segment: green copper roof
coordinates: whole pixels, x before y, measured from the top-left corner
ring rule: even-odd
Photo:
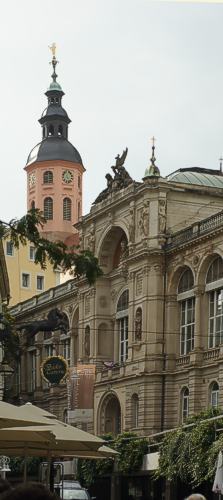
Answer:
[[[200,185],[210,187],[219,188],[223,188],[223,175],[216,175],[214,174],[195,171],[185,170],[187,171],[181,171],[175,172],[167,177],[168,180],[172,182],[183,183],[187,184]],[[210,172],[210,170],[207,171]]]
[[[57,81],[52,81],[50,84],[48,91],[49,90],[57,90],[62,91],[62,87],[60,85]]]
[[[155,164],[153,164],[146,168],[144,176],[144,178],[147,177],[152,177],[157,176],[155,177],[160,177],[160,172],[158,168]]]

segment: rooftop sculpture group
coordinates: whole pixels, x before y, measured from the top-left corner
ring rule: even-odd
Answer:
[[[121,156],[118,154],[115,159],[117,163],[111,167],[114,173],[114,177],[109,173],[106,174],[105,177],[107,181],[107,188],[102,191],[95,200],[94,205],[106,199],[108,195],[121,189],[126,187],[133,182],[133,180],[123,165],[125,161],[128,151],[127,147],[123,152]]]

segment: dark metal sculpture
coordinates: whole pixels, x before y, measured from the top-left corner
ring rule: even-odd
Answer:
[[[111,167],[114,173],[114,179],[110,173],[107,173],[105,177],[107,181],[107,188],[102,191],[98,196],[94,202],[96,204],[106,199],[109,194],[123,188],[127,187],[133,180],[123,165],[125,161],[128,151],[127,147],[123,152],[121,156],[118,154],[115,159],[117,163]]]
[[[27,335],[31,338],[41,331],[46,332],[52,331],[61,330],[66,334],[69,329],[68,320],[66,314],[62,312],[57,308],[53,308],[55,309],[50,310],[47,316],[47,319],[39,320],[35,320],[31,322],[24,323],[15,327],[18,331],[24,330]]]

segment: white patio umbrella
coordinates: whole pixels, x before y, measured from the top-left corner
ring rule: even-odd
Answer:
[[[223,494],[223,456],[221,450],[218,455],[216,472],[215,475],[214,482],[212,490],[213,492],[221,494]]]

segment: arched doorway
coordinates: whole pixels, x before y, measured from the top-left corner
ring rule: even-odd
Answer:
[[[119,401],[115,394],[111,394],[106,397],[102,405],[100,416],[100,428],[99,430],[100,434],[105,434],[110,433],[117,436],[121,431],[121,409]]]

